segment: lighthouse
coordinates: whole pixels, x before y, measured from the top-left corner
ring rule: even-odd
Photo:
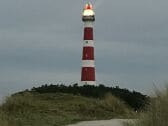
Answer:
[[[82,62],[81,79],[81,83],[83,84],[90,85],[94,85],[96,84],[95,73],[95,64],[94,51],[94,47],[93,30],[93,24],[95,20],[95,15],[92,4],[90,3],[89,3],[84,6],[82,17],[82,21],[84,22],[84,30],[83,45]]]

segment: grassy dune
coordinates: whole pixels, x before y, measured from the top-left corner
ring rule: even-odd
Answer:
[[[137,120],[134,124],[126,124],[126,126],[168,126],[168,87],[167,90],[163,93],[159,91],[156,91],[157,97],[152,99],[151,103],[148,107],[146,112],[139,117],[141,119]]]
[[[77,96],[69,94],[57,93],[53,93],[43,94],[28,92],[24,92],[20,94],[16,94],[12,96],[7,98],[5,102],[0,106],[0,126],[63,126],[67,124],[73,123],[84,120],[94,120],[103,119],[120,118],[124,118],[124,117],[128,118],[129,116],[134,114],[133,111],[120,100],[110,94],[108,94],[102,99],[89,98],[81,96]]]

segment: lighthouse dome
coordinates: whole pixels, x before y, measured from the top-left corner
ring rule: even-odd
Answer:
[[[93,7],[91,3],[89,3],[85,5],[83,12],[83,16],[94,16],[95,14],[93,10]]]

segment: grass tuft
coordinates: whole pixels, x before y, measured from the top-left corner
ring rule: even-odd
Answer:
[[[141,115],[139,120],[132,124],[126,124],[126,126],[168,126],[168,120],[167,122],[168,118],[168,87],[164,93],[163,93],[157,90],[156,93],[157,97],[152,99],[151,103],[148,107],[146,112],[145,113]]]

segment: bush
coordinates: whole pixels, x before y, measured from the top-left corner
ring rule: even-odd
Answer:
[[[168,126],[168,120],[167,122],[168,118],[168,87],[167,90],[163,93],[162,93],[158,91],[156,91],[157,97],[152,99],[151,103],[148,108],[148,111],[144,114],[142,114],[139,120],[140,121],[135,122],[135,124],[129,124],[132,126]]]

